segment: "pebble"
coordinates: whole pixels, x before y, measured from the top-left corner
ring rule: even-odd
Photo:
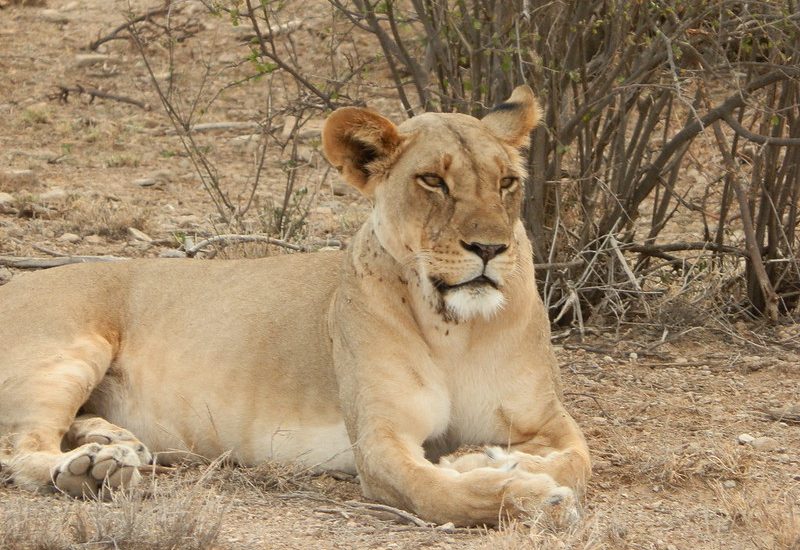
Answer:
[[[3,285],[9,282],[13,278],[13,274],[10,269],[4,267],[0,267],[0,285]]]
[[[39,195],[39,199],[44,202],[58,201],[67,198],[67,193],[64,189],[58,188],[54,188]]]
[[[73,233],[65,233],[56,239],[60,242],[75,243],[79,242],[82,238],[78,235]]]
[[[51,9],[44,9],[39,12],[40,18],[45,21],[52,23],[61,24],[65,24],[70,22],[70,18],[57,10]]]
[[[779,444],[777,440],[773,438],[769,437],[760,437],[753,440],[750,444],[754,449],[762,451],[771,451],[775,450],[779,448]]]
[[[20,170],[11,170],[0,173],[0,179],[5,180],[17,186],[32,186],[37,184],[38,180],[34,171],[29,169],[22,169]]]
[[[332,185],[332,189],[334,196],[339,196],[356,195],[356,189],[348,184],[342,183],[338,181]]]
[[[631,362],[637,362],[638,358],[638,354],[636,352],[633,352],[629,353],[629,358]]]
[[[84,241],[88,244],[102,244],[103,242],[103,238],[98,235],[90,235],[86,237],[85,236]]]
[[[722,484],[724,488],[728,489],[732,489],[736,487],[737,485],[736,481],[732,480],[725,480]]]
[[[127,231],[128,231],[129,236],[136,240],[146,242],[148,243],[154,241],[150,236],[138,229],[133,227],[129,227]]]
[[[0,205],[4,205],[13,204],[15,201],[13,195],[4,192],[0,192]]]
[[[132,183],[140,187],[148,187],[156,185],[159,182],[154,178],[142,178],[133,181]]]
[[[113,59],[110,55],[93,53],[90,54],[79,54],[75,55],[75,63],[77,67],[82,67],[94,65],[104,63]]]
[[[753,436],[747,433],[743,433],[738,436],[737,440],[738,440],[739,444],[748,444],[752,443],[755,439]]]
[[[159,257],[164,258],[185,258],[187,257],[185,252],[180,250],[172,249],[162,251],[159,255]]]

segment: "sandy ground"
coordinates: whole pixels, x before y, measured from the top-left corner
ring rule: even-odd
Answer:
[[[431,529],[404,524],[401,518],[366,510],[356,482],[307,475],[278,467],[244,472],[225,467],[188,467],[153,480],[152,495],[109,503],[76,502],[59,496],[35,496],[0,486],[0,547],[411,548],[631,548],[654,549],[800,548],[800,431],[796,416],[782,418],[777,410],[800,405],[800,330],[794,325],[769,328],[739,324],[722,330],[707,326],[659,344],[663,327],[624,325],[617,331],[594,331],[581,344],[573,337],[556,341],[565,385],[567,405],[587,434],[596,470],[589,486],[583,523],[573,532],[552,532],[544,524],[518,524],[499,531]],[[125,2],[71,2],[50,0],[46,6],[0,1],[0,72],[0,256],[52,258],[54,253],[137,257],[175,254],[182,243],[229,230],[222,222],[160,107],[141,58],[129,40],[110,41],[91,53],[86,46],[124,21]],[[288,240],[312,246],[323,239],[346,240],[367,213],[368,205],[336,183],[318,154],[318,116],[301,144],[304,161],[297,200],[309,215]],[[209,17],[198,3],[186,3],[179,16],[193,34],[176,47],[177,82],[186,90],[197,89],[202,62],[210,64],[209,90],[246,74],[246,67],[229,68],[248,53],[228,19]],[[202,138],[234,198],[246,201],[257,149],[241,128],[209,133]],[[274,81],[262,79],[227,91],[207,111],[200,122],[247,122],[269,114],[265,88],[272,82],[276,103],[289,94]],[[250,231],[267,231],[286,184],[286,154],[277,149],[269,156],[255,206],[242,227]],[[329,17],[323,2],[313,11],[289,2],[289,7],[304,15],[305,26],[294,35],[312,53],[324,40],[319,33]],[[378,68],[355,90],[378,109],[395,113],[384,71]],[[58,100],[59,86],[93,88],[145,103],[149,110],[122,102],[69,94],[66,102]],[[249,244],[220,249],[217,256],[252,256],[287,252],[279,248]],[[158,75],[166,70],[167,50],[154,42],[148,50]],[[23,272],[0,268],[0,283]],[[131,9],[138,14],[151,5],[137,2]]]

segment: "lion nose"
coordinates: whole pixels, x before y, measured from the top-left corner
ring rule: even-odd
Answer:
[[[474,242],[467,243],[461,240],[462,247],[471,252],[479,256],[483,261],[485,265],[494,258],[508,249],[507,245],[501,244],[489,244]]]

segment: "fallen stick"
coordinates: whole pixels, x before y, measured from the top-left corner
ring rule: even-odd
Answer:
[[[225,121],[221,122],[216,122],[202,123],[191,126],[186,130],[186,133],[193,133],[213,131],[238,130],[253,130],[261,128],[259,124],[255,122],[246,122]],[[174,135],[178,134],[178,131],[174,129],[166,130],[166,135]]]
[[[59,93],[51,97],[56,98],[63,103],[67,103],[70,93],[90,95],[90,104],[96,98],[111,100],[136,106],[149,112],[150,106],[138,100],[124,96],[112,94],[92,88],[86,88],[78,84],[74,87],[69,87],[62,85],[58,85]]]
[[[264,235],[246,235],[228,234],[210,237],[201,241],[196,244],[185,249],[187,256],[192,257],[198,253],[203,248],[211,244],[227,244],[247,242],[262,242],[285,248],[293,251],[304,252],[308,251],[310,247],[294,244],[289,242]],[[341,242],[336,240],[326,240],[315,243],[318,246],[337,246],[341,247]]]
[[[47,258],[0,256],[0,266],[22,269],[43,269],[57,267],[72,264],[116,261],[129,260],[126,258],[111,256],[68,256]]]
[[[88,45],[88,49],[93,51],[103,44],[110,41],[128,37],[122,37],[116,36],[122,31],[141,21],[149,20],[151,17],[163,15],[169,11],[169,7],[156,8],[149,10],[143,14],[129,20],[125,23],[120,25],[116,28],[106,35],[92,42]]]

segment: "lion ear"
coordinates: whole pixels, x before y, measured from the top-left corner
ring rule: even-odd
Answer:
[[[541,109],[538,101],[530,87],[526,85],[516,87],[510,97],[504,102],[494,107],[482,120],[494,135],[514,147],[528,146],[530,133],[537,125],[541,116]]]
[[[342,175],[349,183],[369,197],[373,191],[369,183],[369,178],[380,166],[380,161],[390,158],[402,142],[396,126],[389,120],[368,109],[349,107],[336,109],[326,120],[322,133],[322,142],[324,154],[328,160]]]

